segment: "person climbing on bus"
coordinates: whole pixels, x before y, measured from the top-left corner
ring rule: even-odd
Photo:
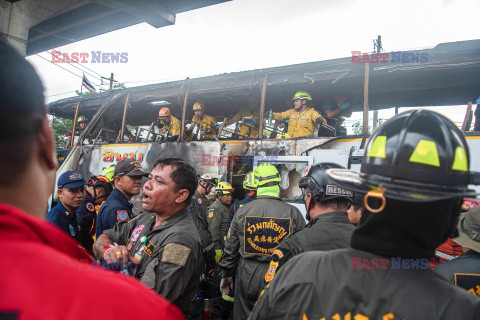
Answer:
[[[317,132],[320,125],[326,123],[326,121],[315,109],[310,106],[312,99],[310,94],[304,91],[299,91],[293,96],[294,108],[280,113],[273,113],[273,119],[277,121],[283,121],[288,120],[288,130],[287,132],[290,137],[295,138],[303,137],[313,135]]]
[[[325,130],[322,128],[318,136],[340,136],[348,134],[346,128],[341,125],[345,122],[345,117],[351,117],[353,110],[353,106],[348,102],[346,97],[340,96],[336,98],[335,103],[329,102],[324,103],[321,107],[321,112],[322,116],[326,119],[327,124],[335,130]]]
[[[77,122],[79,125],[80,132],[84,132],[83,131],[86,127],[88,123],[88,119],[84,116],[80,116],[79,118],[78,116]]]
[[[193,110],[195,114],[192,119],[192,126],[189,133],[192,134],[193,128],[194,123],[198,128],[197,134],[200,133],[199,135],[200,139],[214,139],[218,132],[217,126],[217,122],[214,117],[209,115],[205,114],[205,106],[203,102],[196,101],[193,106]]]

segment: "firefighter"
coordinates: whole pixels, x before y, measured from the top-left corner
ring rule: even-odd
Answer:
[[[455,259],[440,263],[434,270],[451,282],[467,290],[475,295],[480,296],[480,220],[480,206],[475,206],[466,213],[462,213],[457,226],[458,232],[458,237],[452,239],[463,247],[464,253]]]
[[[224,239],[224,235],[226,232],[228,220],[228,215],[231,203],[232,204],[234,188],[227,182],[219,182],[216,188],[215,192],[217,199],[208,209],[207,217],[208,227],[211,233],[215,249],[215,261],[218,263],[223,253]]]
[[[254,94],[250,96],[248,107],[243,108],[230,119],[225,122],[224,127],[237,122],[237,128],[236,134],[239,139],[258,138],[259,123],[259,119],[258,106],[259,95]]]
[[[88,123],[88,119],[84,116],[80,116],[79,118],[78,116],[77,122],[79,125],[80,132],[82,132],[86,127]]]
[[[197,124],[199,130],[203,132],[203,139],[214,139],[218,132],[217,127],[217,122],[214,117],[205,114],[205,107],[204,103],[200,102],[195,102],[193,106],[193,110],[195,114],[192,119],[192,123]]]
[[[231,207],[229,212],[229,216],[227,226],[227,233],[224,233],[226,237],[234,216],[240,207],[254,200],[255,200],[256,196],[257,182],[256,183],[254,172],[252,171],[247,174],[243,182],[243,187],[245,191],[245,195],[244,199],[240,200],[236,200]]]
[[[136,160],[131,158],[127,158],[119,161],[115,166],[114,177],[114,181],[115,187],[110,195],[100,209],[96,223],[95,229],[97,239],[105,230],[112,229],[117,222],[121,222],[129,220],[133,217],[133,205],[130,201],[133,196],[140,194],[142,182],[142,178],[149,174],[143,170],[140,163]]]
[[[92,252],[92,248],[94,241],[92,237],[94,234],[94,229],[92,235],[92,229],[97,215],[95,207],[103,203],[113,190],[111,184],[106,177],[100,176],[94,176],[87,181],[85,199],[81,206],[76,211],[76,215],[82,239],[82,243],[86,249]]]
[[[474,196],[476,192],[468,189],[468,184],[479,184],[480,175],[469,171],[469,149],[463,134],[454,123],[442,115],[426,110],[413,110],[396,115],[376,130],[368,142],[360,173],[342,169],[328,169],[327,174],[337,185],[349,190],[365,194],[364,200],[367,210],[375,212],[354,231],[351,240],[351,248],[325,252],[308,252],[291,259],[275,277],[258,301],[254,311],[249,319],[329,319],[333,318],[372,319],[480,319],[480,300],[443,279],[428,267],[428,258],[434,255],[435,248],[446,240],[456,227],[463,196]]]
[[[174,137],[180,135],[181,127],[181,121],[175,117],[172,116],[169,108],[165,107],[162,107],[159,112],[159,116],[156,123],[156,126],[159,127],[159,135],[163,135],[164,131],[166,131],[169,137],[176,138]]]
[[[196,212],[197,212],[204,223],[207,224],[207,212],[208,208],[211,204],[209,199],[206,197],[211,191],[218,183],[218,179],[214,177],[212,173],[207,173],[200,176],[198,185],[196,190],[192,198],[192,206]]]
[[[115,165],[109,165],[111,166],[107,167],[102,171],[101,176],[105,177],[111,184],[113,189],[114,186],[113,183],[114,179],[114,175]]]
[[[293,138],[303,137],[313,135],[317,129],[321,124],[326,123],[325,119],[314,109],[309,106],[312,100],[310,94],[304,91],[299,91],[293,96],[294,108],[281,113],[273,113],[274,120],[279,121],[284,121],[288,120],[288,135]]]
[[[319,134],[322,136],[338,136],[347,135],[347,131],[345,127],[341,125],[345,122],[345,117],[351,117],[353,110],[353,106],[349,103],[345,97],[340,96],[336,98],[334,103],[327,102],[321,106],[321,113],[324,118],[329,126],[336,131],[321,130],[323,131]]]
[[[219,264],[222,278],[220,288],[223,294],[228,294],[233,285],[232,273],[236,269],[234,293],[235,298],[233,318],[237,320],[247,318],[251,311],[261,289],[262,281],[268,268],[270,256],[279,244],[288,234],[302,229],[305,225],[305,221],[299,210],[295,207],[283,202],[279,197],[280,193],[280,176],[276,168],[269,164],[261,164],[254,171],[257,184],[257,198],[239,209],[233,219],[225,244],[224,254]]]
[[[320,163],[311,167],[305,177],[300,178],[299,182],[299,186],[302,190],[306,211],[306,217],[309,222],[307,226],[303,229],[286,237],[275,250],[272,255],[268,271],[265,275],[265,285],[270,282],[279,268],[294,256],[307,251],[325,251],[349,247],[351,236],[355,228],[350,222],[347,212],[352,202],[353,192],[344,189],[335,185],[330,178],[326,175],[325,170],[332,168],[343,168],[335,163]]]

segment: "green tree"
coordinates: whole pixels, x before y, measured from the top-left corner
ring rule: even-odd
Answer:
[[[352,125],[352,130],[354,135],[362,135],[363,133],[363,126],[359,120]],[[377,122],[377,128],[387,120],[385,119],[378,119]],[[369,124],[368,128],[368,132],[371,133],[371,127]]]
[[[70,137],[67,137],[67,132],[71,132],[73,123],[72,121],[73,120],[56,117],[54,117],[50,119],[50,125],[51,125],[54,132],[56,143],[58,147],[63,147],[70,139]]]

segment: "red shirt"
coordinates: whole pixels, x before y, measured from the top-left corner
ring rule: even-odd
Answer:
[[[185,319],[178,308],[134,279],[115,272],[97,269],[92,266],[90,255],[73,239],[54,226],[38,218],[29,215],[16,208],[0,202],[0,318],[9,313],[17,314],[11,319],[116,319],[163,319],[168,320]]]
[[[435,255],[429,262],[431,268],[435,268],[438,264],[442,262],[449,261],[463,253],[462,247],[451,239],[450,237],[446,242],[440,245],[436,250]]]

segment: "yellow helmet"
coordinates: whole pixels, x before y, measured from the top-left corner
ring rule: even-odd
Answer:
[[[84,123],[88,122],[87,118],[84,116],[80,116],[79,118],[78,116],[77,123]]]
[[[203,102],[195,102],[193,106],[193,111],[199,111],[204,110],[205,106]]]
[[[236,190],[227,182],[219,182],[215,190],[215,193],[218,194],[226,195],[234,192]]]
[[[293,98],[293,100],[299,100],[297,99],[304,100],[308,100],[312,101],[312,99],[309,93],[305,91],[300,91],[296,92]]]
[[[278,133],[275,139],[288,139],[292,137],[287,133],[280,133],[279,135]]]
[[[243,185],[244,189],[249,190],[256,190],[257,186],[257,183],[255,177],[254,172],[249,172],[246,176],[243,182]]]
[[[255,169],[254,173],[256,182],[258,187],[264,187],[276,185],[279,185],[281,181],[281,178],[276,167],[271,164],[266,163],[262,163]]]
[[[114,165],[108,167],[103,170],[101,175],[105,177],[111,182],[113,181],[113,179],[115,167]]]

